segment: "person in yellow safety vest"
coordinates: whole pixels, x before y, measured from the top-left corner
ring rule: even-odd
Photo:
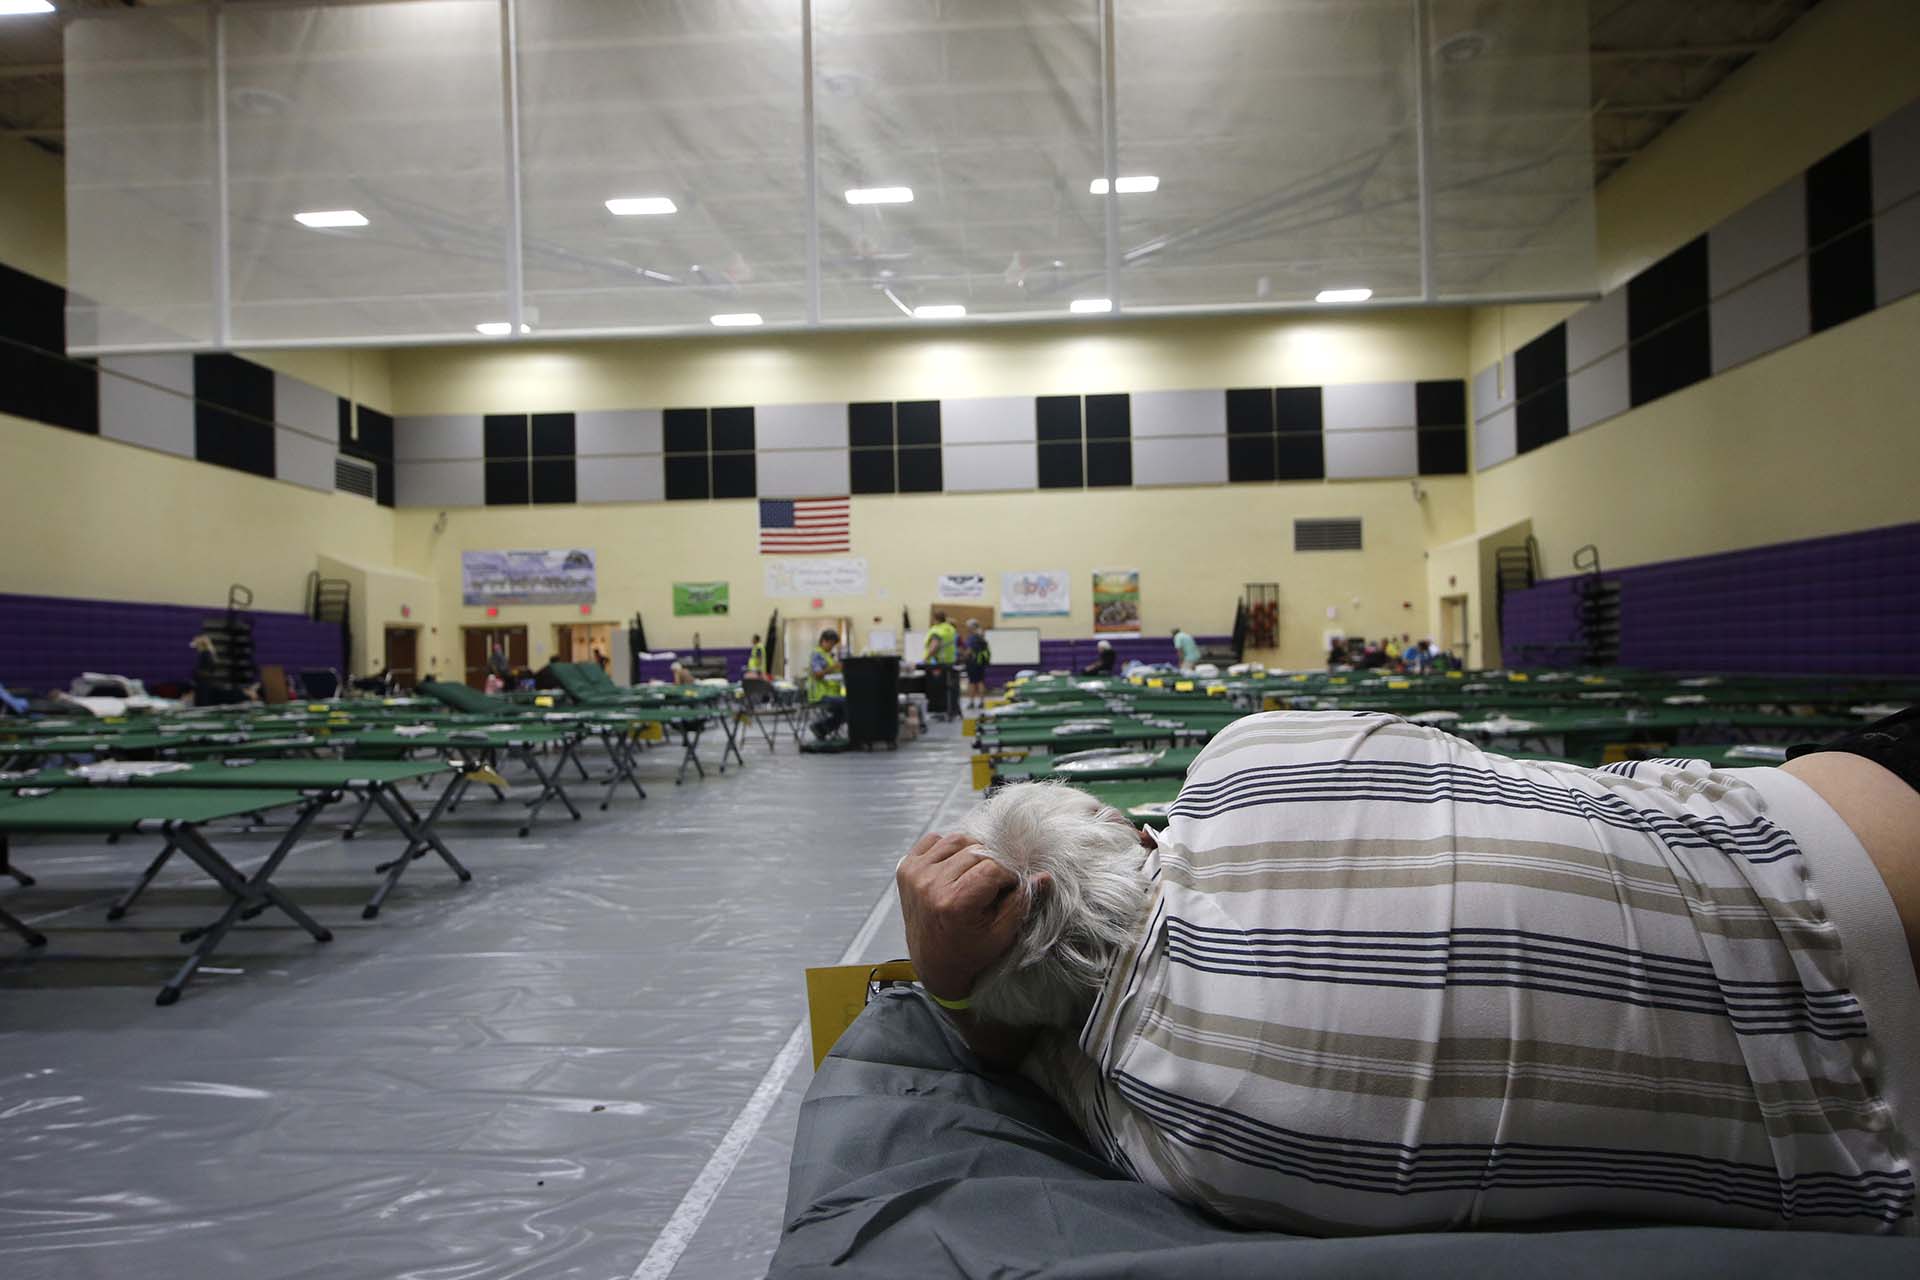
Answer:
[[[986,670],[991,661],[990,646],[978,619],[969,619],[967,624],[968,632],[963,645],[966,683],[966,696],[976,708],[984,709],[985,683]]]
[[[810,654],[807,685],[808,704],[817,706],[821,712],[810,725],[814,736],[823,740],[835,733],[845,721],[845,701],[841,684],[828,678],[841,671],[841,664],[835,652],[840,640],[837,630],[827,629],[820,634],[816,649]]]
[[[936,684],[945,693],[937,707],[945,719],[952,719],[956,710],[955,665],[957,658],[957,629],[948,620],[944,611],[933,611],[933,622],[927,633],[922,664],[927,670],[929,696]],[[930,695],[930,707],[934,701]]]
[[[766,649],[761,636],[756,633],[753,638],[746,666],[746,676],[767,679],[766,660]]]

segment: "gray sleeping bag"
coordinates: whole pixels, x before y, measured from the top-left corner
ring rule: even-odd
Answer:
[[[804,1099],[793,1156],[783,1237],[769,1274],[784,1279],[822,1275],[893,1280],[945,1277],[1045,1277],[1056,1280],[1195,1276],[1210,1280],[1334,1277],[1600,1278],[1699,1280],[1701,1276],[1786,1277],[1829,1274],[1856,1280],[1920,1278],[1920,1240],[1706,1228],[1619,1225],[1521,1232],[1471,1232],[1318,1239],[1236,1229],[1123,1177],[1090,1152],[1064,1112],[1021,1077],[988,1073],[918,991],[893,990],[872,1001],[822,1065]]]

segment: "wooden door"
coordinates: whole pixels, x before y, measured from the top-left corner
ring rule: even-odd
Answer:
[[[488,653],[493,631],[489,628],[479,627],[463,627],[464,667],[464,682],[471,688],[484,689],[488,666]]]
[[[1468,626],[1468,597],[1464,595],[1454,595],[1441,599],[1442,627],[1441,648],[1456,655],[1464,667],[1470,665],[1470,640]]]
[[[387,626],[385,630],[384,664],[392,686],[399,690],[412,690],[418,682],[417,657],[417,629],[410,627]]]
[[[516,673],[529,668],[529,644],[527,627],[523,625],[499,628],[497,634],[504,641],[510,670]]]

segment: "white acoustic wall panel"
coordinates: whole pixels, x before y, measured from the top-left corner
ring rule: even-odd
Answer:
[[[1474,434],[1474,458],[1476,470],[1484,470],[1515,457],[1517,449],[1516,416],[1513,408],[1509,406],[1498,410],[1477,422]]]
[[[1476,422],[1488,417],[1502,408],[1511,406],[1514,401],[1514,371],[1512,354],[1508,353],[1497,364],[1489,366],[1475,374],[1472,380],[1472,397],[1471,414]]]
[[[1908,198],[1920,194],[1920,98],[1873,128],[1870,137],[1873,183],[1873,211],[1879,213]]]
[[[1810,325],[1808,264],[1806,258],[1796,258],[1778,269],[1712,301],[1709,308],[1713,373],[1717,374],[1809,336]]]
[[[1131,433],[1136,440],[1143,437],[1226,435],[1225,392],[1218,390],[1204,391],[1170,391],[1135,393],[1130,397]]]
[[[1227,460],[1227,441],[1224,434],[1202,437],[1165,436],[1142,438],[1136,434],[1132,442],[1133,484],[1137,487],[1168,485],[1225,483],[1228,477]],[[1212,392],[1221,403],[1224,413],[1224,397]],[[1135,396],[1136,413],[1139,398]]]
[[[657,454],[662,452],[663,426],[662,410],[657,409],[640,410],[588,411],[575,413],[575,454],[581,457],[630,454]]]
[[[1030,443],[962,444],[944,443],[942,447],[942,487],[948,492],[987,491],[1024,491],[1037,489],[1037,449]],[[945,426],[943,409],[943,436]]]
[[[576,460],[576,500],[581,503],[654,502],[664,501],[664,461],[659,455],[649,456],[617,456],[581,457]]]
[[[825,497],[847,495],[850,489],[848,450],[843,447],[837,449],[762,451],[757,456],[757,494],[761,497]],[[843,418],[841,430],[844,436],[845,428]]]
[[[1628,335],[1626,290],[1621,288],[1596,300],[1573,314],[1566,322],[1566,363],[1569,371],[1578,370],[1626,346]]]
[[[844,403],[756,406],[754,410],[755,444],[760,451],[795,449],[845,449],[848,444],[847,408]]]
[[[1411,382],[1329,384],[1322,388],[1323,427],[1326,432],[1394,427],[1414,427],[1417,423],[1415,384]]]
[[[1036,440],[1036,402],[1034,396],[955,399],[941,400],[941,439],[946,444],[968,444],[1025,442],[1030,444]]]
[[[1411,427],[1380,430],[1354,430],[1328,433],[1323,437],[1327,479],[1366,478],[1389,478],[1418,475],[1418,454],[1417,431]]]
[[[314,438],[337,444],[339,432],[339,399],[334,395],[283,373],[275,372],[275,418],[277,423]]]
[[[334,464],[337,448],[333,441],[317,439],[311,435],[284,425],[275,425],[275,478],[318,490],[331,492],[335,489]]]
[[[100,358],[99,397],[99,427],[101,436],[190,458],[195,456],[195,407],[193,397],[193,356],[186,354],[169,355],[111,356]]]
[[[1569,431],[1576,432],[1625,412],[1631,407],[1628,352],[1619,350],[1571,374],[1568,380]]]
[[[476,458],[467,460],[439,461],[398,461],[395,465],[395,505],[401,507],[484,506],[484,463]]]
[[[462,459],[479,459],[484,457],[484,436],[482,415],[399,416],[394,423],[394,454],[396,461],[416,461]]]
[[[1804,175],[1797,175],[1722,221],[1709,232],[1708,252],[1710,296],[1717,299],[1787,261],[1804,255],[1807,249],[1806,194]]]
[[[1915,198],[1880,216],[1875,225],[1876,303],[1882,306],[1920,290],[1920,198]]]

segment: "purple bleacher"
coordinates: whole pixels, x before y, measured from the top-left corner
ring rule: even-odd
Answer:
[[[1097,638],[1042,639],[1039,670],[1077,670],[1092,664],[1097,652]],[[1109,636],[1117,657],[1117,669],[1132,661],[1151,663],[1175,661],[1171,636]],[[747,647],[730,648],[704,647],[700,655],[703,660],[725,658],[728,678],[737,681],[744,672],[749,651]],[[643,659],[640,664],[640,680],[671,680],[671,659]],[[995,688],[1003,685],[1025,667],[1012,663],[994,663],[989,666],[987,683]],[[1231,635],[1201,636],[1194,637],[1204,649],[1228,649],[1231,644]],[[674,650],[681,658],[691,658],[692,650]]]
[[[1920,522],[1638,566],[1603,575],[1620,586],[1621,635],[1620,664],[1633,668],[1716,672],[1913,675],[1920,671]],[[1546,665],[1576,661],[1581,647],[1574,611],[1580,577],[1552,579],[1507,597],[1502,631],[1503,661],[1510,665]]]
[[[224,605],[184,606],[0,594],[0,682],[17,692],[41,693],[67,689],[72,679],[83,671],[128,675],[148,683],[190,683],[195,664],[188,643],[206,621],[224,616]],[[344,668],[342,636],[338,623],[313,621],[300,614],[249,611],[245,616],[252,622],[256,663],[281,665],[292,675],[304,668]]]

